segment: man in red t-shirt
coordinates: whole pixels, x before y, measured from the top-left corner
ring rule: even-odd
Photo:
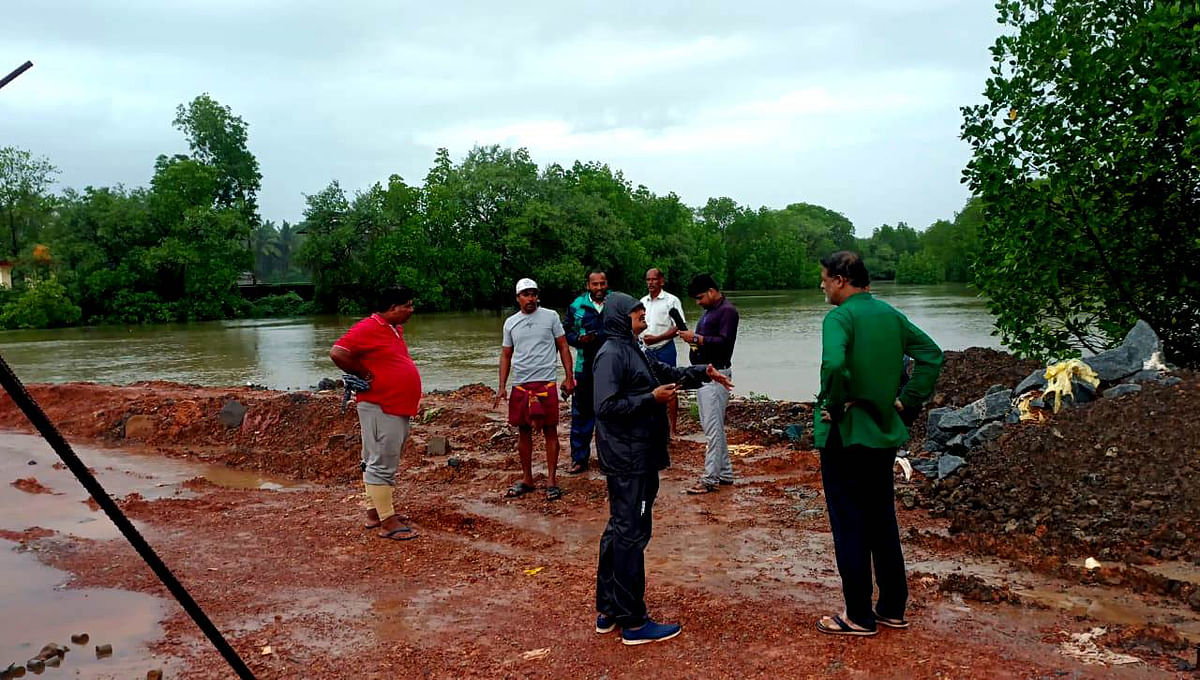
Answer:
[[[410,432],[410,417],[417,414],[422,390],[420,375],[404,342],[402,326],[413,314],[413,290],[402,287],[391,287],[381,292],[372,315],[356,323],[330,350],[330,359],[341,369],[366,381],[371,387],[357,393],[356,399],[362,438],[362,469],[366,493],[372,507],[368,512],[367,528],[381,527],[380,537],[398,540],[414,539],[418,533],[404,524],[394,511],[392,495],[400,454]]]

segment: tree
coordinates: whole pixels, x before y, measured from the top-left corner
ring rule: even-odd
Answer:
[[[1146,320],[1161,336],[1176,362],[1200,364],[1200,74],[1200,4],[1189,0],[1010,0],[998,4],[999,22],[1010,28],[992,46],[993,71],[985,86],[986,103],[963,108],[962,135],[974,148],[964,179],[982,200],[985,220],[980,226],[981,252],[976,265],[976,281],[988,298],[1004,343],[1021,355],[1058,358],[1083,349],[1097,350],[1115,344],[1138,317]]]
[[[53,176],[59,173],[58,169],[50,163],[48,159],[35,157],[28,151],[11,147],[0,147],[0,209],[4,215],[10,238],[11,256],[16,258],[20,253],[22,240],[19,236],[18,213],[24,212],[28,213],[41,208],[45,193],[53,181]],[[28,221],[27,213],[24,221]]]
[[[173,124],[186,135],[193,159],[216,170],[217,188],[214,198],[217,208],[238,208],[252,225],[258,221],[256,196],[262,182],[257,160],[248,148],[248,125],[227,106],[223,106],[206,93],[196,97],[186,105],[179,105]]]

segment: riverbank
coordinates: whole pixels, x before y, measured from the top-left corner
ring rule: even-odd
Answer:
[[[841,606],[816,458],[805,425],[811,419],[811,404],[753,399],[736,399],[728,413],[737,485],[698,499],[680,494],[702,468],[703,438],[686,414],[657,505],[655,535],[648,552],[649,599],[654,615],[684,622],[684,635],[668,644],[628,649],[591,631],[594,552],[607,510],[603,476],[559,477],[567,495],[554,503],[537,494],[506,500],[501,491],[518,476],[514,435],[490,407],[492,390],[479,385],[428,395],[404,458],[397,503],[424,535],[402,545],[386,542],[359,528],[357,425],[353,412],[340,413],[340,394],[190,387],[160,382],[123,387],[80,384],[32,386],[33,394],[72,442],[142,450],[168,460],[211,463],[309,482],[300,489],[222,488],[200,477],[185,483],[186,495],[123,495],[121,503],[261,678],[313,677],[640,677],[960,677],[1172,677],[1200,637],[1200,611],[1178,596],[1190,582],[1190,548],[1135,567],[1170,571],[1165,593],[1136,578],[1119,559],[1100,572],[1084,569],[1076,546],[1049,540],[1033,551],[1026,537],[997,525],[935,517],[922,505],[931,487],[919,474],[898,484],[901,523],[910,569],[913,628],[863,640],[828,639],[813,628],[814,619]],[[73,588],[103,587],[166,595],[123,541],[30,527],[3,535],[20,549],[74,575]],[[1060,414],[1052,425],[1021,424],[993,444],[998,455],[1016,457],[1033,427],[1052,427],[1090,447],[1083,423],[1100,435],[1106,427],[1145,428],[1140,405],[1195,411],[1200,382],[1189,373],[1180,384],[1113,400],[1097,421],[1099,403]],[[1025,377],[1028,367],[997,351],[951,353],[934,402],[963,406],[997,383]],[[150,649],[180,670],[171,677],[228,677],[218,658],[175,604],[167,602],[162,634]],[[1095,627],[1107,627],[1100,645],[1144,660],[1128,666],[1090,666],[1062,652],[1064,642]],[[30,470],[29,477],[76,505],[84,495],[70,478]],[[1012,482],[981,457],[976,474],[1000,497]],[[0,405],[0,428],[26,430],[22,419],[6,398]],[[1197,495],[1195,478],[1181,473],[1173,493]],[[1143,472],[1157,469],[1151,456],[1135,459]]]

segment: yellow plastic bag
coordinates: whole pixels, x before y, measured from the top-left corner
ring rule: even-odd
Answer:
[[[1089,366],[1079,359],[1073,359],[1050,365],[1045,371],[1044,376],[1047,381],[1047,386],[1043,393],[1043,400],[1047,401],[1050,395],[1054,396],[1052,411],[1057,414],[1061,408],[1061,401],[1063,396],[1073,394],[1072,379],[1087,383],[1094,387],[1098,386],[1100,381],[1097,375]]]

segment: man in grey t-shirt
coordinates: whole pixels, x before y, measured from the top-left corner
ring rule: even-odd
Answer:
[[[534,490],[532,471],[532,437],[535,426],[543,432],[546,444],[548,485],[545,493],[548,500],[555,500],[561,497],[556,471],[559,448],[557,428],[559,410],[556,380],[556,354],[565,371],[564,393],[569,394],[574,390],[573,365],[561,320],[556,312],[540,308],[538,286],[532,279],[524,278],[516,283],[516,297],[519,310],[504,322],[499,374],[499,387],[492,407],[497,408],[502,399],[508,398],[508,422],[518,428],[518,452],[524,478],[513,484],[506,492],[507,497],[517,497]],[[505,392],[510,374],[514,385],[510,394]]]

